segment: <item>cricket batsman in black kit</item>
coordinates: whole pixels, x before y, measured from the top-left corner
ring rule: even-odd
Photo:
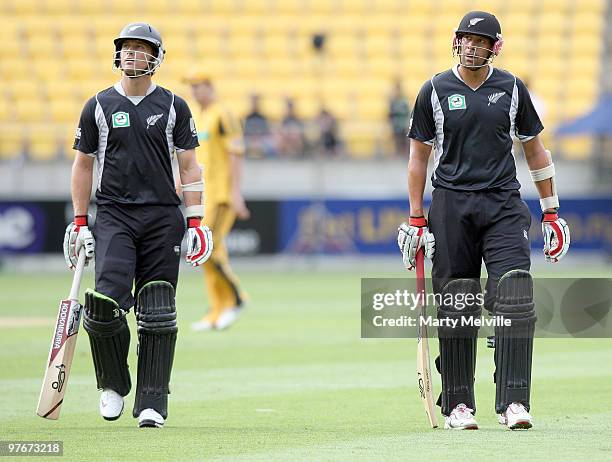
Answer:
[[[95,257],[95,290],[88,289],[85,294],[84,327],[89,335],[98,388],[102,390],[99,410],[106,421],[119,418],[123,410],[125,397],[132,388],[127,359],[130,337],[126,314],[134,306],[138,328],[138,364],[136,394],[133,412],[140,427],[162,427],[167,417],[167,399],[177,333],[175,299],[182,239],[187,228],[187,262],[199,267],[210,256],[213,244],[209,228],[200,225],[203,215],[201,170],[196,161],[197,133],[189,108],[185,101],[168,90],[153,84],[151,77],[163,61],[165,52],[160,34],[147,23],[127,24],[115,41],[114,67],[122,73],[121,81],[99,92],[86,103],[82,112],[74,146],[77,151],[72,170],[71,188],[75,217],[65,232],[64,252],[68,266],[74,269],[80,249],[84,246],[88,261]],[[94,228],[89,231],[87,211],[91,192],[94,161],[97,161],[97,213]],[[187,226],[179,208],[180,200],[175,190],[172,163],[175,154],[178,159]]]
[[[509,72],[491,67],[491,63],[502,47],[501,25],[494,15],[475,10],[465,15],[455,33],[452,55],[459,57],[459,63],[451,69],[436,75],[424,84],[417,98],[409,132],[411,153],[408,168],[410,220],[399,227],[398,242],[407,269],[414,269],[416,252],[421,248],[433,262],[432,276],[434,291],[443,302],[438,308],[438,319],[458,320],[458,328],[442,327],[438,329],[440,355],[435,361],[442,380],[442,391],[438,401],[448,429],[477,429],[474,383],[478,327],[464,321],[481,316],[481,305],[450,303],[446,300],[482,300],[480,283],[481,265],[484,260],[488,275],[484,303],[488,311],[511,321],[511,326],[495,326],[495,353],[496,411],[500,423],[511,429],[531,428],[530,396],[533,337],[536,319],[530,270],[530,248],[528,235],[531,222],[529,210],[520,197],[513,148],[513,136],[521,141],[528,166],[540,196],[545,260],[557,263],[566,253],[571,242],[567,223],[557,215],[559,204],[555,186],[555,171],[550,154],[544,147],[538,135],[543,127],[524,84]],[[427,220],[424,216],[423,198],[428,159],[432,151],[434,155],[432,182],[434,190]]]

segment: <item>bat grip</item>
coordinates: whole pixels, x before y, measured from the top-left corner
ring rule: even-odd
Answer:
[[[424,297],[420,299],[422,303],[424,301],[425,281],[424,258],[424,251],[422,248],[417,251],[416,258],[416,286],[418,294],[422,297]]]
[[[80,250],[77,263],[74,274],[69,296],[70,300],[78,301],[78,297],[82,276],[84,269],[86,257],[85,256],[85,249],[83,246]]]

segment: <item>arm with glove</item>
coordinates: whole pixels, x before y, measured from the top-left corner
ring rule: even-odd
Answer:
[[[435,239],[433,234],[429,232],[423,208],[423,198],[427,172],[427,164],[431,151],[431,146],[414,139],[410,139],[410,157],[408,165],[408,177],[410,208],[410,217],[408,223],[402,223],[398,229],[398,245],[403,256],[404,266],[409,270],[415,269],[416,261],[416,255],[419,249],[423,247],[426,258],[432,259],[435,252]]]
[[[178,156],[179,170],[181,180],[185,209],[185,215],[187,222],[187,248],[186,261],[195,267],[203,264],[211,255],[213,248],[212,231],[206,226],[202,225],[202,219],[204,215],[203,197],[204,193],[204,185],[202,179],[202,172],[200,167],[197,163],[194,149],[181,152]]]
[[[525,155],[530,171],[531,177],[535,184],[539,194],[542,213],[542,229],[544,240],[544,257],[547,262],[555,263],[565,256],[570,246],[570,230],[564,219],[558,216],[559,202],[555,182],[555,170],[550,151],[546,150],[538,136],[523,144]]]
[[[74,216],[74,221],[70,223],[66,229],[63,245],[63,250],[66,263],[69,269],[74,270],[77,264],[80,249],[84,246],[85,250],[86,266],[94,256],[95,248],[95,240],[88,226],[88,217],[87,213],[91,194],[94,157],[84,154],[78,150],[72,167],[71,186],[71,193],[73,202]]]

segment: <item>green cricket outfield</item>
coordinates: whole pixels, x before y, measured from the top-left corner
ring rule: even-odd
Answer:
[[[225,332],[191,333],[189,325],[205,312],[202,278],[197,272],[183,271],[178,293],[179,333],[172,379],[168,421],[163,429],[139,429],[131,415],[133,392],[128,396],[124,415],[116,422],[106,422],[98,415],[98,396],[86,332],[81,330],[60,420],[51,422],[36,416],[35,410],[59,300],[68,293],[69,274],[1,274],[0,287],[3,302],[0,311],[0,440],[63,440],[65,460],[179,460],[286,461],[317,460],[611,460],[612,408],[612,370],[610,366],[612,339],[536,339],[533,372],[532,410],[534,429],[514,433],[498,425],[494,410],[493,359],[483,340],[479,347],[476,388],[479,431],[457,432],[430,429],[417,392],[415,373],[416,340],[412,339],[360,339],[360,277],[381,274],[247,271],[239,274],[252,300],[237,324]],[[129,362],[134,384],[136,360],[134,317],[129,316],[133,336]],[[440,389],[439,376],[434,373],[435,393]],[[91,286],[91,269],[82,287]],[[432,356],[436,356],[437,342],[431,341]]]

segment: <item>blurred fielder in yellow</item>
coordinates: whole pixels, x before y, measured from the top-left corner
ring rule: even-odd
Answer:
[[[241,192],[244,146],[241,126],[226,107],[217,100],[211,77],[205,72],[198,70],[185,77],[185,82],[191,85],[192,96],[197,103],[193,114],[198,132],[200,147],[197,151],[198,162],[206,167],[203,172],[205,187],[206,205],[204,221],[215,237],[215,244],[212,255],[204,266],[205,279],[209,301],[209,312],[199,321],[192,324],[192,329],[197,330],[225,329],[235,322],[244,304],[244,295],[240,287],[238,279],[231,270],[225,240],[236,218],[241,219],[248,219],[250,215]]]

